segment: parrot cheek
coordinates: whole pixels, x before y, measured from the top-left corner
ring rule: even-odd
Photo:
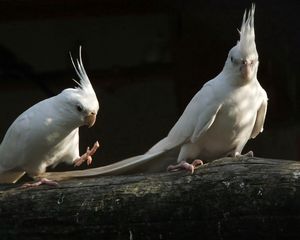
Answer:
[[[88,126],[89,128],[93,126],[96,121],[96,114],[91,114],[87,115],[84,119],[84,124]]]

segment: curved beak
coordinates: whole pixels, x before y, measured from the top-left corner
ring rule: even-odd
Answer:
[[[92,112],[88,114],[84,119],[84,124],[88,126],[89,128],[93,126],[96,121],[96,115],[97,117],[96,113]]]
[[[251,62],[245,60],[244,62],[243,60],[243,63],[240,69],[242,77],[245,79],[249,79],[251,77],[251,73],[252,69]]]

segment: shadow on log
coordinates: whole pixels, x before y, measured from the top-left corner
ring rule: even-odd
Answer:
[[[182,172],[145,175],[111,176],[71,180],[60,182],[59,187],[44,186],[33,189],[20,189],[10,185],[0,185],[0,235],[2,239],[117,239],[201,239],[299,239],[300,213],[300,163],[294,161],[276,160],[256,158],[245,158],[238,160],[226,158],[205,165],[199,169],[192,175]]]

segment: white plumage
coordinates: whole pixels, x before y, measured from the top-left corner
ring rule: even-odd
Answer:
[[[240,41],[230,51],[224,67],[221,73],[216,77],[205,84],[200,91],[196,94],[188,105],[180,118],[166,138],[162,140],[149,150],[149,153],[164,151],[180,146],[180,152],[178,156],[178,161],[193,160],[191,159],[200,158],[206,160],[211,160],[229,155],[235,156],[242,151],[249,138],[255,138],[258,133],[262,131],[267,107],[267,94],[257,80],[258,56],[255,45],[254,26],[254,5],[249,12],[247,19],[245,13],[240,34]]]
[[[178,162],[194,160],[198,158],[208,161],[227,156],[239,156],[248,140],[255,137],[262,132],[267,108],[267,94],[257,80],[258,56],[255,43],[254,24],[254,14],[255,8],[254,4],[249,12],[245,12],[240,33],[240,39],[234,47],[230,50],[223,69],[220,74],[213,79],[207,82],[193,98],[190,102],[177,122],[166,137],[153,146],[148,152],[143,155],[134,157],[103,167],[87,170],[64,173],[64,177],[70,177],[90,176],[102,174],[115,174],[126,173],[134,171],[155,171],[162,170],[176,159]],[[63,178],[62,174],[58,173],[50,173],[53,177],[58,179]]]
[[[83,66],[81,56],[81,47],[80,49],[79,60],[76,60],[76,66],[71,57],[72,62],[79,78],[78,87],[74,88],[66,89],[56,96],[46,99],[34,105],[21,114],[12,124],[7,131],[0,146],[0,183],[5,183],[16,182],[25,172],[34,177],[39,175],[44,172],[48,166],[55,166],[61,162],[74,163],[78,165],[86,160],[90,163],[92,154],[86,154],[81,157],[79,155],[79,135],[78,128],[83,125],[91,126],[95,123],[96,117],[99,107],[98,100]]]

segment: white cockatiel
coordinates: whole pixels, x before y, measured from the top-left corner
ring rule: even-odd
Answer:
[[[65,177],[82,177],[106,174],[117,174],[133,172],[150,171],[158,171],[173,163],[177,159],[178,165],[169,166],[169,170],[175,170],[182,168],[193,171],[195,166],[202,163],[203,161],[197,160],[190,164],[186,162],[201,159],[205,161],[209,161],[227,156],[231,156],[235,157],[240,156],[245,145],[250,138],[254,138],[262,131],[266,114],[268,97],[266,93],[257,80],[258,60],[258,54],[256,49],[254,27],[254,14],[255,8],[254,4],[249,12],[245,12],[240,32],[240,39],[234,47],[230,50],[224,67],[220,74],[213,79],[207,82],[193,98],[186,108],[182,115],[166,137],[160,141],[147,152],[143,155],[134,157],[106,166],[87,170],[68,172],[63,174],[57,173],[48,173],[56,179],[61,179]],[[248,155],[253,154],[250,151]]]
[[[0,146],[0,183],[14,183],[26,173],[33,177],[37,176],[46,171],[46,167],[51,166],[55,166],[61,162],[74,163],[76,167],[85,161],[90,164],[92,160],[91,156],[94,154],[99,145],[97,141],[91,150],[88,148],[86,153],[80,157],[79,154],[79,127],[85,125],[89,127],[94,125],[99,107],[98,101],[96,95],[83,66],[80,46],[79,53],[79,60],[77,59],[75,64],[71,58],[75,70],[80,80],[78,83],[74,80],[79,86],[75,88],[66,89],[56,96],[46,99],[34,105],[20,115],[12,124],[7,131],[5,136]],[[35,184],[47,183],[51,184],[54,182],[44,179]]]

